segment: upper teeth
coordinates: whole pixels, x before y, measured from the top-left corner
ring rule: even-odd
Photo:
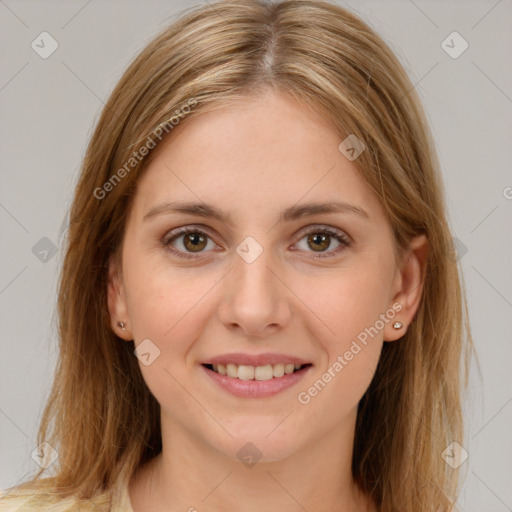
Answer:
[[[249,380],[253,379],[258,380],[269,380],[275,377],[281,377],[285,374],[290,374],[301,368],[300,364],[289,363],[291,364],[278,363],[273,365],[255,366],[246,365],[226,364],[228,365],[216,364],[212,365],[214,371],[222,375],[226,375],[233,378],[238,378],[242,380]]]

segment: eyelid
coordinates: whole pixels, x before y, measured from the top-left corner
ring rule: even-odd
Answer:
[[[336,227],[325,224],[313,223],[301,228],[295,236],[300,236],[301,238],[312,230],[317,229],[320,231],[328,231],[330,230],[341,236],[345,237],[348,241],[352,242],[353,240],[347,232]],[[169,237],[181,235],[181,234],[196,230],[200,232],[202,231],[210,237],[214,238],[210,229],[208,226],[201,224],[188,224],[183,226],[175,228],[169,231],[164,235],[164,239],[168,239]]]
[[[295,236],[296,240],[293,245],[295,245],[299,242],[306,236],[312,233],[325,233],[338,240],[340,246],[333,250],[314,252],[316,251],[305,251],[311,253],[314,259],[326,258],[335,256],[352,245],[353,241],[352,237],[342,230],[326,224],[312,224],[302,227]],[[189,233],[193,233],[204,234],[214,243],[218,245],[210,232],[210,228],[201,224],[190,224],[173,229],[166,233],[162,239],[162,245],[170,252],[180,257],[191,259],[197,259],[212,251],[201,251],[197,253],[180,251],[172,247],[171,241]]]
[[[162,244],[166,245],[170,245],[171,241],[189,233],[193,233],[204,234],[211,240],[215,243],[215,238],[212,234],[208,227],[201,225],[187,225],[173,229],[169,231],[163,236],[162,240]]]
[[[201,224],[190,224],[175,228],[166,232],[163,238],[164,241],[167,241],[175,237],[191,232],[196,233],[196,232],[203,233],[212,239],[214,238],[211,231],[209,227]]]
[[[316,251],[304,251],[310,255],[304,257],[307,259],[320,260],[331,258],[334,258],[340,255],[353,245],[353,239],[345,231],[326,224],[310,224],[299,231],[298,238],[294,245],[298,243],[306,236],[310,234],[319,233],[327,234],[329,236],[337,240],[340,245],[336,248],[325,251],[314,252]],[[292,249],[295,251],[298,249]]]
[[[326,224],[321,224],[316,223],[305,226],[299,230],[298,235],[301,239],[305,235],[317,229],[320,232],[330,232],[339,236],[343,238],[348,242],[353,242],[353,240],[347,232],[333,226]]]

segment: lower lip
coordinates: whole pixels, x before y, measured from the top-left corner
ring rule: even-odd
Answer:
[[[247,398],[263,398],[273,396],[293,386],[301,380],[308,373],[312,366],[308,366],[301,369],[290,374],[286,374],[278,378],[273,378],[265,381],[251,380],[243,380],[219,374],[201,365],[202,370],[215,382],[223,389],[238,397]]]

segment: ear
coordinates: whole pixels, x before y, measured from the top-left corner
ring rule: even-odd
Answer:
[[[425,277],[428,252],[428,240],[425,234],[414,237],[411,241],[409,247],[404,253],[401,262],[400,267],[396,273],[394,283],[393,304],[397,304],[393,309],[397,312],[393,320],[387,323],[384,330],[384,341],[394,341],[402,337],[411,323],[415,315],[420,303],[424,286]],[[402,323],[403,327],[396,329],[392,326],[398,321]],[[398,304],[402,306],[398,312]]]
[[[114,256],[109,262],[107,300],[110,317],[111,327],[117,336],[127,341],[133,340],[130,320],[127,307],[126,296],[120,264]],[[118,322],[122,322],[126,325],[124,331],[118,324]]]

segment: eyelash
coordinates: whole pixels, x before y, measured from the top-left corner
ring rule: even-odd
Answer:
[[[312,257],[316,259],[326,258],[336,256],[346,248],[350,247],[352,244],[351,240],[346,235],[339,231],[328,227],[321,228],[314,228],[302,234],[302,235],[299,241],[311,234],[317,234],[328,235],[336,239],[341,245],[334,250],[325,253],[321,252]],[[184,227],[173,233],[172,232],[162,240],[162,244],[169,252],[178,257],[189,259],[194,259],[197,257],[189,254],[194,254],[195,253],[184,253],[173,248],[170,242],[172,242],[181,236],[189,234],[198,234],[207,238],[211,239],[210,235],[204,231],[198,228]],[[200,252],[195,254],[201,254]]]

